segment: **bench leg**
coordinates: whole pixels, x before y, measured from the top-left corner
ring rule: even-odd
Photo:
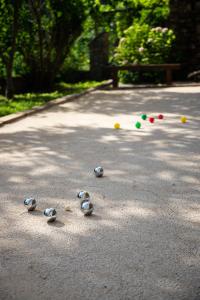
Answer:
[[[113,71],[112,75],[113,83],[113,88],[118,88],[119,79],[118,76],[118,72],[117,71]]]
[[[172,70],[171,69],[167,69],[166,72],[166,83],[169,85],[173,84],[172,83]]]

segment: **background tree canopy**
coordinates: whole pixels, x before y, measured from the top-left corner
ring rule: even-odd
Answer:
[[[89,70],[89,46],[92,40],[103,32],[109,32],[110,48],[109,62],[120,64],[126,62],[131,62],[150,63],[156,61],[163,62],[167,62],[174,37],[173,32],[167,28],[167,20],[169,13],[169,0],[125,0],[121,1],[115,0],[63,0],[59,1],[55,0],[21,0],[17,1],[5,0],[0,0],[0,78],[6,78],[7,85],[6,94],[9,98],[13,98],[13,89],[12,78],[18,76],[25,78],[27,83],[33,89],[40,90],[51,89],[55,82],[56,78],[60,78],[69,70]],[[159,27],[161,30],[154,30]]]
[[[18,48],[23,57],[25,63],[28,67],[28,75],[35,86],[40,88],[45,87],[51,87],[56,75],[58,72],[70,50],[70,48],[75,40],[82,33],[82,25],[86,15],[85,16],[84,6],[81,0],[75,1],[71,0],[65,1],[52,1],[30,0],[22,6],[20,13],[20,23],[21,33],[18,38]]]

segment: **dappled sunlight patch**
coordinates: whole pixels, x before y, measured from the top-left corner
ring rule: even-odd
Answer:
[[[200,216],[199,192],[193,185],[188,185],[181,181],[179,187],[179,183],[176,190],[174,190],[171,197],[170,198],[170,202],[169,209],[170,209],[174,212],[178,222],[180,222],[189,228],[190,224],[192,225],[192,214],[196,215],[196,214]],[[187,221],[191,221],[191,223],[190,222],[184,222],[186,221],[186,217],[188,214],[191,218],[191,219]]]
[[[132,150],[132,148],[128,147],[120,147],[120,151],[125,152],[131,152]]]
[[[60,274],[63,279],[60,286],[69,282],[73,285],[74,279],[80,272],[86,280],[100,268],[98,275],[106,282],[104,290],[109,292],[108,277],[116,273],[119,278],[117,289],[121,291],[121,285],[127,280],[126,290],[133,287],[133,274],[140,284],[146,284],[146,278],[150,278],[149,289],[153,289],[155,299],[158,295],[158,288],[164,295],[179,295],[181,283],[183,289],[186,282],[195,269],[199,264],[196,260],[197,255],[199,216],[199,136],[198,125],[189,123],[183,126],[179,121],[180,108],[185,105],[181,92],[176,95],[171,89],[167,92],[163,90],[143,90],[133,90],[97,92],[72,103],[68,103],[1,128],[1,203],[1,233],[4,251],[3,256],[10,259],[10,265],[15,261],[12,252],[21,257],[17,264],[23,262],[24,275],[33,272],[35,277],[44,260],[47,264],[47,281],[42,281],[41,285],[48,286],[50,280]],[[76,196],[81,189],[89,191],[95,208],[92,217],[84,217],[80,210],[80,203]],[[163,113],[166,118],[153,124],[141,121],[144,129],[138,130],[134,127],[134,123],[142,112],[149,114]],[[34,196],[38,201],[36,212],[28,213],[22,202],[25,196]],[[48,225],[42,211],[47,207],[55,207],[57,211],[57,222]],[[92,172],[97,165],[102,165],[106,175],[99,180]],[[196,103],[192,108],[186,105],[190,121],[197,110],[199,103],[197,94]],[[114,130],[113,125],[118,117],[122,129],[118,131]],[[181,274],[178,285],[174,271]],[[33,270],[29,268],[30,263],[34,265]],[[16,271],[11,268],[13,278]],[[71,211],[65,210],[68,206]]]
[[[198,269],[200,266],[200,258],[199,260],[200,253],[196,253],[197,255],[196,257],[195,255],[191,257],[192,256],[184,256],[182,257],[182,261],[185,265],[189,267],[192,266],[196,266]]]
[[[12,184],[13,183],[22,183],[23,185],[24,181],[24,178],[21,176],[12,176],[9,178],[9,182]]]
[[[117,169],[118,170],[114,169],[110,170],[112,169],[106,171],[106,176],[111,178],[111,180],[113,180],[117,177],[115,176],[123,176],[125,173],[125,171]]]
[[[199,87],[193,87],[195,86],[188,87],[190,86],[186,87],[176,87],[175,86],[171,87],[163,88],[163,91],[167,93],[175,93],[173,94],[179,93],[177,94],[181,93],[187,96],[189,95],[187,94],[197,94],[195,93],[200,92]],[[188,97],[189,101],[191,100]],[[158,89],[157,92],[159,92]]]
[[[178,284],[178,280],[176,278],[172,279],[171,279],[168,277],[164,277],[159,279],[157,279],[156,284],[157,287],[164,291],[171,292],[175,293],[175,291],[178,292],[182,292],[183,288],[183,287],[179,282]]]
[[[195,212],[188,212],[188,213],[184,215],[187,220],[193,223],[199,223],[200,226],[200,210],[199,210]]]
[[[124,205],[121,207],[117,207],[117,209],[112,208],[109,212],[108,214],[109,216],[110,217],[117,220],[117,219],[121,219],[128,220],[129,218],[134,216],[140,219],[152,218],[156,216],[156,215],[155,211],[150,208],[146,207],[143,207],[135,202],[136,201],[128,201],[129,204],[128,205]]]
[[[34,169],[27,173],[32,177],[46,175],[50,174],[54,174],[60,171],[60,167],[58,165],[54,165],[54,167],[51,163],[51,166],[47,166],[46,163],[42,162],[44,163],[37,163],[37,166],[35,163]],[[44,183],[45,185],[45,181],[41,180],[40,183],[40,185],[43,181]]]
[[[59,134],[72,134],[76,132],[76,130],[70,127],[71,128],[67,127],[63,127],[61,123],[59,127],[59,125],[57,126],[51,127],[53,126],[46,126],[45,130],[46,130],[47,133],[56,134],[56,133]]]
[[[196,210],[189,208],[191,207],[184,207],[186,208],[179,209],[179,214],[181,218],[188,222],[194,223],[198,223],[200,226],[200,207],[195,209]]]
[[[162,171],[157,172],[157,177],[163,179],[167,180],[168,181],[173,181],[176,177],[177,175],[175,171],[164,170]]]
[[[119,141],[119,137],[115,135],[105,135],[107,136],[102,136],[100,140],[99,141],[104,143],[116,141]]]
[[[21,249],[19,248],[24,249],[24,252],[26,252],[28,251],[23,248],[25,245],[25,237],[17,238],[19,239],[12,239],[7,237],[9,236],[6,236],[1,238],[1,244],[0,255],[4,255],[6,256],[12,254],[10,255],[15,255],[16,253],[16,248]]]
[[[186,183],[193,184],[199,184],[199,178],[195,178],[197,177],[190,175],[192,176],[187,175],[183,175],[182,177],[181,175],[181,180]]]

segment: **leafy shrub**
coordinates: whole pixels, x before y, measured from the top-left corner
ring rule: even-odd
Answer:
[[[175,36],[172,30],[168,28],[156,27],[152,28],[147,24],[141,25],[137,23],[128,28],[124,33],[124,37],[121,38],[118,47],[116,48],[116,52],[114,56],[114,62],[118,64],[128,64],[132,63],[141,64],[152,64],[167,63],[169,55]],[[134,75],[130,72],[121,72],[121,78],[123,82],[137,81],[139,75]],[[155,74],[147,73],[146,80],[158,80],[161,74]]]

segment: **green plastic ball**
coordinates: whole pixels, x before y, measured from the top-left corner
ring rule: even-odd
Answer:
[[[135,127],[138,129],[142,128],[141,127],[141,123],[140,122],[136,122]]]
[[[145,120],[147,119],[147,115],[146,114],[142,114],[141,117],[144,121]]]

